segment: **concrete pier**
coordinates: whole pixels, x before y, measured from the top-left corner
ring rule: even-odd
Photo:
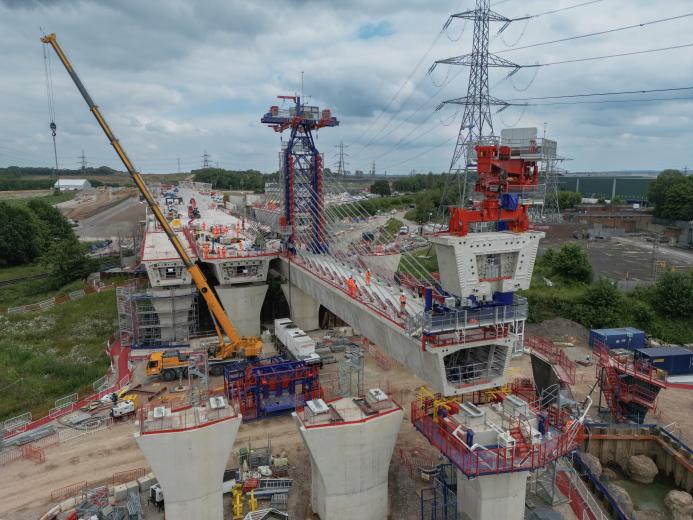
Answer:
[[[319,314],[320,302],[294,285],[289,288],[289,283],[280,285],[290,307],[291,319],[305,332],[319,329]]]
[[[167,520],[187,520],[193,518],[202,518],[212,520],[223,520],[222,485],[224,471],[242,418],[221,398],[214,398],[202,407],[192,407],[176,412],[164,407],[141,410],[140,432],[135,434],[135,440],[146,457],[162,488]]]
[[[529,472],[521,472],[482,476],[474,479],[468,479],[462,472],[457,471],[457,511],[460,518],[466,520],[523,520],[525,516],[526,483]]]
[[[234,325],[241,336],[259,336],[261,332],[260,313],[269,286],[265,283],[253,285],[237,285],[217,286],[215,290],[227,314],[233,321]]]
[[[313,512],[323,520],[345,520],[353,517],[362,520],[385,520],[388,516],[388,472],[391,458],[404,413],[402,409],[388,398],[377,411],[369,410],[367,415],[355,400],[345,398],[332,402],[328,407],[322,400],[310,401],[302,412],[292,414],[310,455],[312,474],[311,505]]]

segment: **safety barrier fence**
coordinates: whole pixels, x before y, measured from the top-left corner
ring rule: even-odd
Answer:
[[[392,360],[387,356],[380,352],[372,343],[368,342],[367,349],[368,353],[373,357],[380,368],[387,371],[391,369],[392,365]]]
[[[112,481],[113,486],[133,481],[146,475],[149,469],[143,467],[133,469],[119,472],[113,474]]]
[[[70,484],[56,489],[51,492],[50,498],[51,502],[58,502],[77,495],[85,495],[88,485],[88,481],[81,481],[79,482]]]
[[[653,366],[652,364],[645,360],[634,359],[632,353],[625,354],[615,353],[608,348],[605,344],[595,339],[594,341],[593,350],[599,361],[602,366],[610,365],[617,371],[622,374],[630,375],[642,381],[662,388],[666,387],[666,372]]]
[[[31,413],[27,412],[6,420],[0,433],[3,439],[9,439],[19,434],[39,427],[68,414],[75,410],[87,405],[121,389],[131,381],[132,369],[129,364],[129,349],[122,349],[113,334],[106,342],[106,351],[111,359],[111,365],[106,378],[115,382],[105,387],[105,380],[101,378],[93,383],[93,387],[98,385],[100,389],[78,401],[72,399],[77,399],[77,393],[57,400],[54,406],[47,415],[38,419],[33,419]],[[113,366],[116,355],[119,359],[119,368]],[[125,373],[119,379],[115,379],[122,369]],[[121,359],[124,354],[125,358]]]
[[[604,498],[610,507],[613,513],[612,517],[614,517],[618,520],[630,520],[630,517],[625,513],[609,491],[606,485],[599,480],[582,460],[578,452],[574,453],[574,460],[579,472],[585,475],[590,483]]]
[[[575,470],[570,461],[566,461],[556,476],[556,484],[561,493],[565,496],[569,498],[571,508],[576,516],[580,520],[609,520],[612,518],[605,513],[595,497]]]
[[[423,469],[428,470],[434,469],[439,463],[438,456],[420,453],[419,448],[408,449],[400,445],[395,445],[395,454],[398,456],[408,471],[410,478],[414,478],[415,474],[415,471]]]
[[[319,262],[310,258],[298,256],[292,256],[290,261],[309,271],[312,275],[316,276],[340,291],[346,293],[349,297],[370,308],[377,314],[385,318],[397,326],[403,328],[405,320],[411,317],[406,311],[403,315],[391,300],[392,295],[388,295],[381,291],[377,290],[375,285],[369,287],[364,284],[356,288],[355,292],[350,292],[348,281],[348,277],[340,273],[334,268],[336,266],[323,265]]]
[[[60,430],[58,433],[59,441],[61,444],[69,441],[99,432],[110,428],[113,423],[113,418],[108,417],[94,425],[95,426],[80,428],[71,428]]]
[[[562,432],[556,432],[553,438],[546,437],[538,444],[519,444],[514,447],[495,447],[489,448],[476,445],[471,447],[455,435],[455,432],[447,428],[444,421],[434,419],[433,401],[421,403],[418,399],[411,404],[411,423],[463,473],[470,478],[486,475],[536,470],[578,448],[576,437],[582,426],[578,423]]]
[[[526,336],[524,343],[526,349],[531,353],[535,353],[552,365],[561,369],[558,372],[562,379],[566,379],[565,382],[571,385],[575,384],[576,370],[576,366],[574,362],[570,360],[564,350],[558,347],[551,340],[537,336]]]
[[[29,444],[25,444],[24,446],[12,446],[0,452],[0,467],[16,460],[23,459],[29,460],[37,464],[42,464],[47,461],[42,447]]]
[[[526,298],[515,296],[515,301],[511,304],[488,307],[459,309],[442,311],[433,310],[420,312],[407,321],[406,330],[411,332],[420,329],[427,334],[436,334],[457,331],[461,329],[475,329],[481,327],[505,324],[528,319],[528,304]]]
[[[73,291],[65,295],[53,297],[39,302],[20,306],[10,307],[3,311],[0,311],[0,314],[13,315],[19,315],[31,312],[42,311],[50,309],[57,305],[66,303],[72,301],[78,300],[89,294],[98,293],[108,290],[112,290],[115,286],[114,284],[108,285],[103,285],[95,286],[91,284],[85,284],[84,288],[76,291]]]
[[[149,405],[145,405],[140,408],[138,415],[141,434],[161,433],[191,429],[209,425],[238,416],[235,406],[226,406],[222,408],[212,409],[208,407],[199,407],[185,406],[178,408],[155,407]]]

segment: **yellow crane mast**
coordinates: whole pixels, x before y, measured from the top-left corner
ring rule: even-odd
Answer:
[[[182,261],[189,272],[197,288],[204,298],[213,317],[219,338],[219,347],[213,356],[218,359],[227,359],[234,356],[241,355],[248,357],[255,357],[261,354],[262,348],[262,341],[257,337],[240,337],[205,277],[199,265],[190,258],[178,237],[148,189],[140,174],[135,168],[97,106],[93,101],[57,40],[56,34],[52,33],[40,39],[45,44],[49,44],[54,50],[108,139],[142,195]]]

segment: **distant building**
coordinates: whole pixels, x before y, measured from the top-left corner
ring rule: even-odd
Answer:
[[[87,179],[59,179],[54,185],[54,189],[61,191],[78,191],[90,189],[92,187],[90,183]]]

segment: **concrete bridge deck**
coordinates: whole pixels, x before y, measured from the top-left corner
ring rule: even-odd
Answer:
[[[302,254],[290,258],[280,257],[278,270],[286,280],[351,325],[355,330],[376,344],[430,385],[436,391],[449,396],[495,387],[501,384],[509,364],[515,338],[513,334],[506,334],[491,341],[487,338],[475,341],[457,341],[437,346],[424,344],[419,333],[407,334],[407,327],[409,319],[423,311],[423,301],[408,291],[405,313],[399,313],[399,300],[400,288],[396,284],[372,277],[370,288],[366,285],[364,274],[352,270],[330,256]],[[354,276],[358,290],[356,297],[350,296],[346,282],[349,276]]]

